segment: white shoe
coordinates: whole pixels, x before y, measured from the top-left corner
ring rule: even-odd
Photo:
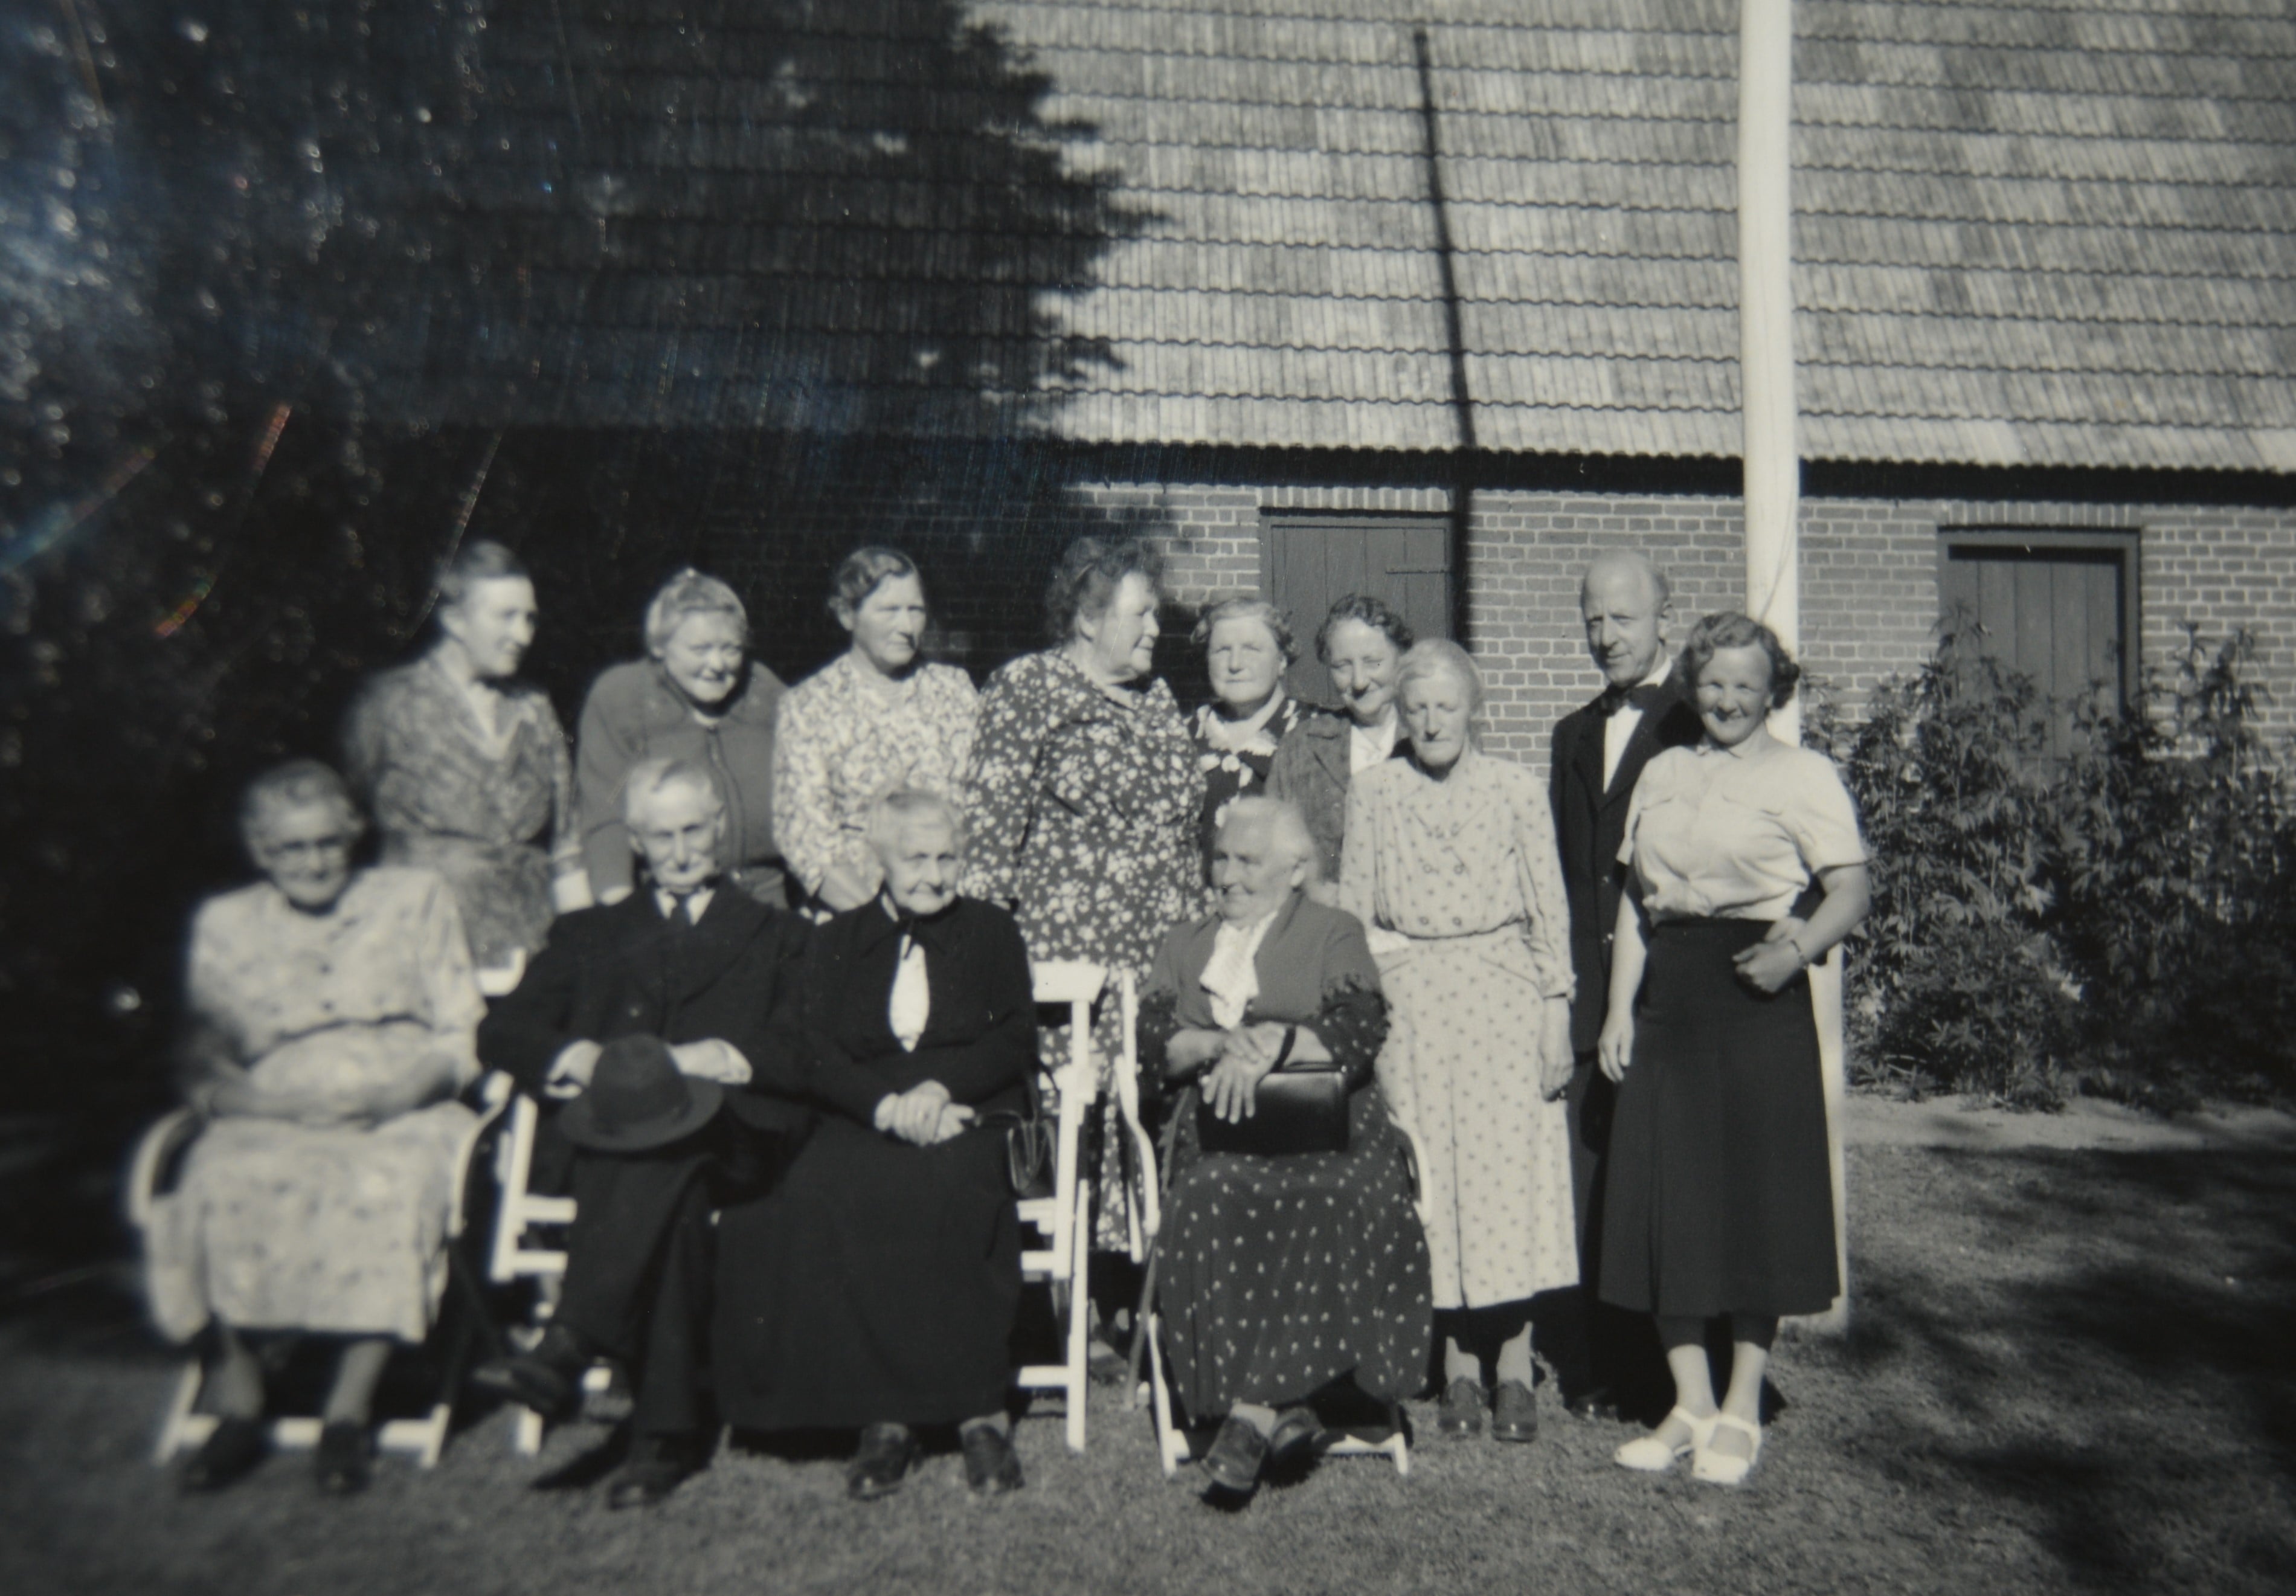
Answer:
[[[1619,1466],[1639,1472],[1666,1473],[1682,1458],[1702,1453],[1720,1414],[1699,1418],[1677,1406],[1672,1409],[1660,1427],[1679,1419],[1689,1431],[1689,1439],[1678,1445],[1669,1443],[1654,1432],[1628,1442],[1614,1451],[1614,1461]]]
[[[1692,1477],[1703,1482],[1731,1486],[1742,1486],[1759,1458],[1764,1433],[1759,1426],[1731,1414],[1720,1412],[1709,1428],[1707,1436],[1698,1443],[1693,1456]],[[1752,1446],[1749,1455],[1742,1457],[1718,1453],[1710,1448],[1715,1431],[1725,1425],[1749,1436]]]

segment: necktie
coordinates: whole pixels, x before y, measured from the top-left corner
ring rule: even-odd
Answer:
[[[1646,713],[1666,697],[1667,683],[1639,683],[1631,688],[1622,688],[1614,684],[1605,687],[1595,704],[1599,714],[1607,720],[1630,704],[1636,709]]]
[[[670,920],[672,925],[681,929],[692,929],[695,925],[690,896],[676,896],[674,899],[674,906]]]

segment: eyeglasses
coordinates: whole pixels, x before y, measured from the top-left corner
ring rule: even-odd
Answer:
[[[348,835],[334,835],[312,839],[265,843],[258,850],[266,859],[281,862],[316,859],[348,854],[356,839]]]

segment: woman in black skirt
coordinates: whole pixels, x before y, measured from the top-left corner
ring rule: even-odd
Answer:
[[[956,896],[963,830],[954,807],[938,796],[904,790],[877,800],[868,831],[884,876],[881,894],[816,930],[805,965],[805,1027],[812,1089],[824,1116],[779,1185],[761,1201],[726,1209],[720,1219],[717,1358],[724,1416],[738,1429],[857,1429],[860,1443],[846,1478],[850,1495],[867,1500],[898,1490],[918,1453],[916,1427],[956,1426],[968,1484],[977,1494],[997,1495],[1021,1486],[1006,1408],[1010,1342],[1021,1287],[1021,1243],[1002,1132],[989,1117],[1021,1107],[1037,1061],[1036,1014],[1028,955],[1013,918],[997,906]]]
[[[1688,1454],[1697,1479],[1738,1485],[1760,1454],[1759,1403],[1767,1356],[1780,1316],[1825,1310],[1839,1290],[1825,1114],[1815,1023],[1804,970],[1856,927],[1869,905],[1865,855],[1853,803],[1827,756],[1773,739],[1766,716],[1790,699],[1800,671],[1768,628],[1739,613],[1708,616],[1691,633],[1682,660],[1706,733],[1697,748],[1664,750],[1647,765],[1632,798],[1621,861],[1630,865],[1630,889],[1620,910],[1600,1066],[1620,1087],[1611,1143],[1600,1291],[1604,1301],[1655,1315],[1677,1387],[1677,1404],[1655,1433],[1621,1446],[1615,1460],[1628,1469],[1661,1472]],[[1718,1407],[1704,1346],[1706,1322],[1726,1314],[1734,1353],[1728,1390]],[[1824,900],[1792,936],[1770,935],[1813,877],[1824,887]]]

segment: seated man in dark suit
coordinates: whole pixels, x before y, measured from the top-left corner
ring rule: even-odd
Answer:
[[[541,1341],[531,1352],[484,1363],[472,1376],[481,1385],[552,1413],[570,1404],[582,1371],[598,1355],[621,1358],[634,1373],[631,1458],[608,1493],[611,1507],[658,1502],[702,1463],[710,1430],[700,1387],[713,1269],[710,1212],[730,1187],[752,1184],[783,1163],[809,1122],[795,1022],[794,976],[807,940],[804,922],[720,883],[726,805],[707,767],[658,757],[636,765],[627,780],[623,814],[652,881],[619,902],[562,916],[516,991],[495,1005],[480,1029],[480,1055],[545,1102],[564,1105],[545,1121],[577,1206],[561,1300]]]

